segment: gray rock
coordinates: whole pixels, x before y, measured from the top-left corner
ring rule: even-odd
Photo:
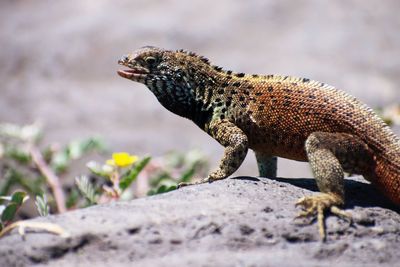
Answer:
[[[274,180],[251,177],[237,177],[217,182],[184,188],[165,194],[129,201],[101,205],[36,220],[56,223],[63,227],[72,235],[66,239],[47,233],[34,231],[27,234],[24,239],[14,231],[0,241],[0,266],[197,266],[378,266],[399,266],[400,258],[399,250],[400,242],[400,214],[381,198],[374,188],[359,178],[349,179],[346,184],[348,202],[346,208],[351,210],[355,220],[354,225],[333,216],[327,217],[328,241],[324,243],[320,242],[316,224],[307,224],[293,219],[298,211],[294,206],[296,200],[317,190],[313,179],[290,179],[278,178]]]

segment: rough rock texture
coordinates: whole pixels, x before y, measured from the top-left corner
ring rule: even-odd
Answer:
[[[274,180],[251,177],[238,177],[213,183],[189,187],[165,194],[131,201],[102,205],[37,220],[57,223],[69,231],[72,237],[65,239],[46,233],[28,233],[24,241],[15,231],[0,241],[0,266],[184,266],[379,266],[399,266],[400,258],[400,214],[384,201],[372,187],[358,178],[347,181],[348,208],[352,208],[356,223],[351,226],[347,222],[331,216],[327,219],[328,235],[328,242],[320,243],[316,224],[309,225],[293,220],[298,211],[293,204],[299,198],[316,190],[315,182],[311,179],[290,179],[278,178]]]

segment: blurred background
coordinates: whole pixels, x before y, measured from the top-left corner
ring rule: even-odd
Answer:
[[[164,109],[145,86],[119,77],[116,73],[120,56],[145,45],[151,45],[171,49],[187,49],[208,57],[213,63],[238,72],[266,74],[281,74],[305,77],[328,83],[346,91],[375,108],[400,103],[400,15],[400,0],[289,1],[277,1],[255,0],[251,1],[225,0],[180,1],[176,0],[142,1],[123,0],[119,1],[91,0],[58,1],[46,0],[1,0],[0,8],[0,122],[27,124],[37,121],[43,123],[46,133],[45,142],[66,142],[73,139],[96,135],[103,137],[113,151],[125,151],[137,154],[161,155],[170,150],[187,151],[197,147],[209,158],[212,166],[216,165],[223,151],[219,144],[200,130],[190,121],[180,118]],[[306,177],[311,175],[307,164],[281,160],[278,175],[285,177]],[[254,157],[251,152],[237,175],[258,175]]]

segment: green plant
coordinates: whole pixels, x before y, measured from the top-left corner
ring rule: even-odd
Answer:
[[[375,110],[377,113],[389,126],[400,125],[400,105],[391,105],[389,106],[378,108]]]
[[[46,216],[48,216],[50,212],[50,209],[48,204],[46,195],[40,196],[39,194],[36,198],[35,204],[37,208],[39,215],[43,217]]]
[[[20,234],[24,234],[25,228],[34,228],[48,231],[65,237],[69,235],[59,226],[53,224],[30,221],[14,221],[18,219],[18,211],[24,202],[31,196],[36,207],[36,212],[27,211],[28,216],[46,216],[52,213],[61,213],[70,209],[74,209],[116,200],[125,200],[143,196],[164,193],[176,189],[177,183],[190,181],[194,176],[203,176],[208,165],[203,156],[197,151],[190,151],[184,154],[175,152],[153,159],[149,156],[140,157],[123,152],[112,154],[112,158],[102,164],[92,161],[87,164],[89,174],[76,177],[74,186],[68,185],[68,176],[72,163],[93,152],[105,152],[105,144],[99,138],[89,138],[81,140],[75,140],[62,147],[56,144],[42,145],[42,139],[43,133],[41,127],[37,124],[22,126],[11,124],[0,124],[0,178],[0,232],[0,237],[15,228],[19,229]]]
[[[21,191],[17,191],[12,194],[13,195],[7,196],[1,196],[0,199],[4,204],[0,205],[0,212],[1,216],[0,223],[0,231],[1,231],[12,222],[17,212],[22,205],[29,197],[26,193]]]
[[[41,144],[43,133],[41,127],[37,124],[22,126],[11,124],[0,124],[0,176],[4,177],[0,181],[0,195],[7,195],[16,188],[23,189],[35,199],[35,196],[41,196],[45,194],[49,196],[49,200],[46,204],[47,209],[59,212],[64,212],[67,210],[66,199],[71,200],[72,199],[66,191],[61,182],[62,175],[66,174],[72,162],[91,152],[101,152],[105,150],[104,142],[97,138],[89,138],[81,140],[74,140],[63,147],[53,144],[46,146],[43,150]],[[36,198],[36,204],[41,204],[40,199]]]
[[[186,153],[173,152],[161,157],[153,158],[149,156],[141,157],[124,152],[112,154],[112,158],[102,164],[92,161],[87,164],[90,173],[75,178],[75,183],[71,185],[70,171],[72,163],[94,152],[98,154],[105,152],[105,146],[101,139],[92,137],[80,140],[74,140],[63,146],[55,144],[42,144],[43,131],[39,124],[22,126],[11,124],[0,124],[0,178],[0,195],[5,202],[14,190],[24,190],[34,202],[37,212],[27,210],[28,216],[46,216],[52,213],[61,213],[70,209],[74,209],[116,200],[125,200],[148,195],[163,193],[176,189],[177,182],[188,182],[196,176],[205,176],[204,170],[208,166],[203,155],[197,151],[190,151]],[[5,212],[6,223],[9,223],[10,214],[14,218],[20,205],[12,200]]]
[[[89,179],[85,176],[80,177],[75,180],[81,192],[89,201],[90,205],[97,203],[96,199],[101,199],[101,202],[108,201],[112,199],[120,199],[125,191],[127,190],[150,161],[152,157],[146,156],[141,159],[137,156],[124,152],[114,153],[113,152],[112,159],[106,161],[106,163],[102,165],[93,161],[88,163],[87,166],[93,175],[103,181],[102,190],[96,196],[95,192],[94,185],[89,183]],[[107,182],[112,183],[107,186]]]
[[[106,161],[104,165],[91,161],[87,165],[91,172],[96,178],[104,183],[101,190],[96,189],[95,183],[90,183],[87,177],[83,180],[84,186],[80,185],[82,177],[77,182],[81,192],[84,196],[88,196],[88,192],[98,192],[95,197],[96,201],[89,201],[89,205],[99,202],[103,203],[115,199],[131,199],[136,196],[151,195],[168,192],[177,188],[177,184],[181,182],[189,182],[197,175],[204,176],[207,169],[207,162],[204,156],[199,152],[194,150],[184,154],[182,153],[172,152],[162,157],[156,158],[152,160],[147,156],[140,159],[136,156],[124,152],[113,154],[113,159]],[[135,182],[138,184],[143,183],[147,183],[149,187],[146,192],[138,192],[138,190],[133,190],[131,185]],[[143,178],[138,180],[139,175]],[[142,188],[147,186],[136,186]]]
[[[179,182],[189,182],[197,176],[204,177],[208,170],[208,163],[205,159],[205,156],[197,150],[193,150],[184,154],[182,153],[172,152],[168,154],[160,160],[161,162],[159,167],[154,170],[149,176],[151,189],[146,194],[151,195],[168,192],[176,189]]]
[[[78,188],[81,193],[87,200],[89,205],[92,205],[97,204],[97,196],[95,192],[94,186],[90,183],[88,177],[86,176],[75,177],[75,182]]]

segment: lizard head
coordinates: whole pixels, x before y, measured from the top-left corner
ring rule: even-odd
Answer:
[[[209,80],[205,74],[200,72],[207,69],[210,65],[207,59],[182,50],[175,51],[162,49],[150,46],[146,46],[134,52],[124,56],[117,63],[128,68],[117,72],[121,77],[145,84],[156,96],[161,103],[170,110],[175,108],[170,105],[180,105],[181,107],[187,105],[192,105],[195,100],[195,90],[200,86],[205,86],[205,82],[199,85],[202,79]]]
[[[190,84],[185,74],[188,62],[178,56],[176,51],[166,50],[150,46],[146,46],[134,52],[124,56],[118,61],[119,64],[128,67],[128,69],[118,71],[118,74],[122,77],[145,84],[156,96],[162,104],[177,104],[180,102],[190,102],[189,99],[192,95]],[[165,99],[173,99],[175,103],[165,103]]]
[[[154,79],[158,76],[162,75],[158,65],[162,59],[163,51],[157,48],[148,46],[149,47],[144,47],[132,53],[123,56],[118,62],[118,64],[128,67],[128,69],[122,70],[118,70],[118,74],[122,77],[138,82],[145,83],[149,79]]]

